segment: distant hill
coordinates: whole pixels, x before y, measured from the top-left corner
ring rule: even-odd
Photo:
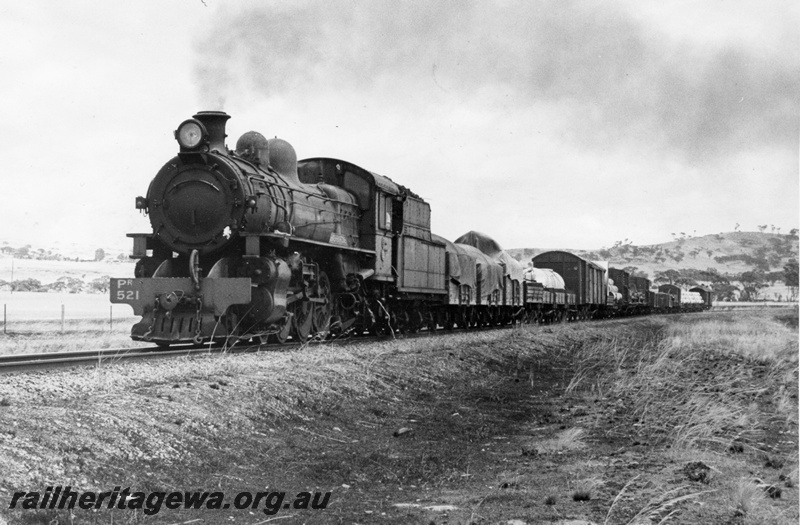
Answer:
[[[610,266],[620,268],[631,268],[653,280],[662,272],[675,269],[683,277],[705,284],[712,284],[717,280],[713,274],[725,275],[730,283],[742,283],[742,274],[754,272],[761,276],[765,287],[758,290],[758,297],[772,299],[780,295],[785,298],[788,292],[784,282],[784,266],[792,259],[798,260],[798,238],[794,229],[792,234],[781,234],[754,232],[731,232],[697,237],[681,236],[672,241],[660,244],[640,246],[617,241],[613,247],[596,250],[564,249],[590,260],[609,262]],[[550,249],[532,248],[519,248],[506,250],[525,265],[534,256]]]
[[[108,289],[109,275],[117,277],[132,277],[134,273],[134,261],[128,257],[128,251],[110,248],[100,248],[90,249],[69,244],[62,244],[45,248],[6,241],[0,241],[0,292],[21,291],[75,293],[106,293]]]
[[[609,261],[612,266],[620,267],[635,266],[652,277],[656,272],[668,270],[699,269],[705,270],[711,268],[720,273],[736,274],[757,269],[767,273],[774,271],[781,271],[790,258],[798,259],[798,237],[793,235],[752,232],[731,232],[697,237],[685,237],[661,244],[639,246],[628,243],[617,242],[613,247],[596,250],[565,249],[590,260]],[[525,263],[538,254],[549,250],[537,248],[520,248],[507,250],[512,256]]]
[[[130,252],[131,243],[124,243],[128,245],[124,248],[117,246],[106,246],[61,242],[45,245],[41,243],[14,242],[0,238],[0,257],[12,257],[16,259],[26,259],[59,261],[63,260],[84,261],[95,261],[98,256],[98,251],[102,251],[102,260],[113,258],[125,260]]]

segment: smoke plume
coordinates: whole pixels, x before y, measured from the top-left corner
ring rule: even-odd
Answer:
[[[797,150],[798,124],[798,39],[787,30],[784,48],[755,51],[734,45],[708,48],[670,39],[637,21],[616,4],[555,1],[452,1],[332,2],[328,0],[312,0],[304,2],[259,4],[222,10],[212,29],[197,44],[197,80],[204,98],[218,100],[249,92],[262,96],[334,96],[345,93],[382,97],[386,104],[401,107],[410,103],[409,92],[433,100],[436,92],[467,104],[497,105],[508,111],[550,104],[562,111],[564,131],[576,141],[599,148],[622,141],[643,141],[694,161],[715,159],[732,151],[769,145]]]

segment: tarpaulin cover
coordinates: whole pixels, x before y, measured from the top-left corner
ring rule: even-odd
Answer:
[[[481,290],[481,296],[485,297],[497,290],[502,290],[503,284],[504,268],[495,262],[488,256],[476,248],[470,245],[456,243],[456,247],[460,249],[465,254],[475,259],[477,268],[476,277]]]
[[[468,245],[476,248],[499,264],[504,267],[504,275],[508,275],[511,279],[522,282],[524,270],[522,265],[508,253],[504,251],[496,241],[487,235],[480,232],[471,231],[456,239],[455,243]]]
[[[608,279],[608,285],[607,292],[608,296],[618,301],[622,299],[622,294],[618,292],[618,288],[614,284],[612,279]]]
[[[463,285],[468,285],[474,289],[477,285],[477,273],[476,266],[477,262],[474,256],[467,252],[461,246],[453,244],[456,250],[461,271],[461,275],[458,282]]]
[[[461,275],[461,268],[459,263],[457,250],[454,244],[448,240],[442,237],[432,233],[431,236],[432,240],[445,245],[446,255],[448,267],[448,276],[458,282]]]
[[[524,275],[525,281],[534,281],[541,284],[546,288],[559,289],[565,289],[565,284],[562,277],[552,269],[538,268],[533,268],[529,267],[525,269]]]

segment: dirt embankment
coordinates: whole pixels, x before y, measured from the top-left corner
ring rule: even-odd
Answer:
[[[744,327],[741,314],[725,312],[529,328],[350,346],[325,345],[278,353],[217,357],[3,378],[0,395],[0,514],[11,523],[241,523],[254,525],[278,518],[284,523],[557,523],[580,519],[601,523],[656,523],[675,510],[668,523],[791,523],[797,521],[797,361],[786,357],[796,351],[797,335],[771,313],[747,314],[748,323],[776,332],[776,355],[750,355],[696,341],[682,327],[712,322]],[[268,516],[263,509],[167,510],[151,516],[139,510],[62,511],[6,509],[14,491],[42,491],[51,484],[98,491],[129,487],[134,491],[224,491],[230,500],[237,492],[287,491],[287,500],[302,491],[332,493],[325,510],[282,508]],[[781,490],[780,498],[767,498],[768,485]]]

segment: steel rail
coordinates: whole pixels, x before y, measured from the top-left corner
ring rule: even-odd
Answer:
[[[137,359],[141,360],[205,355],[223,353],[235,353],[256,352],[268,345],[245,345],[229,347],[222,346],[194,345],[188,345],[166,349],[157,347],[124,348],[60,352],[0,355],[0,374],[35,371],[58,368],[67,368],[77,366],[99,366],[118,363],[124,361]]]

